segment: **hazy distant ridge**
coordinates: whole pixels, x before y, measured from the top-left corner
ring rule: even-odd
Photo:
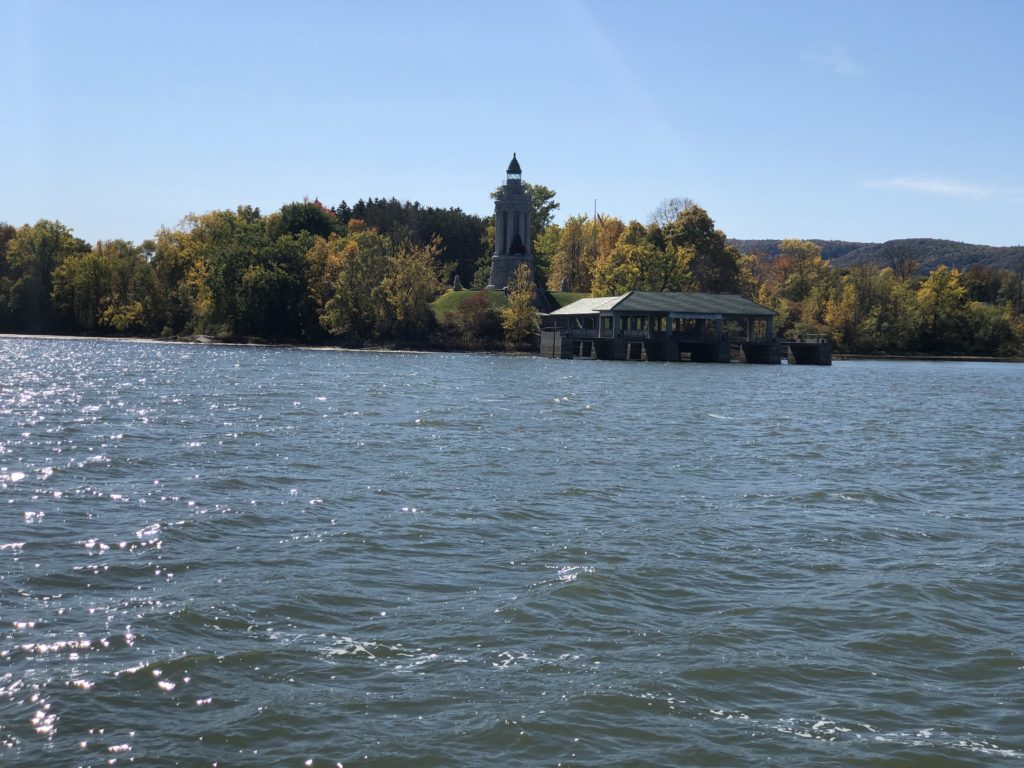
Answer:
[[[822,248],[822,257],[840,268],[866,263],[873,263],[883,266],[887,266],[891,254],[899,252],[903,255],[908,255],[918,262],[918,272],[926,273],[942,264],[963,270],[975,265],[1013,270],[1024,270],[1024,246],[999,247],[964,243],[948,240],[929,238],[912,238],[887,241],[883,243],[868,243],[834,240],[810,239]],[[730,239],[730,243],[736,246],[742,253],[761,253],[773,258],[778,255],[779,239]]]

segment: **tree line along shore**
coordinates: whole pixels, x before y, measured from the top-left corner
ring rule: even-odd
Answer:
[[[830,334],[840,355],[1024,357],[1024,271],[976,265],[964,270],[939,264],[925,273],[908,250],[891,249],[886,262],[839,267],[824,259],[818,243],[795,239],[775,241],[769,250],[741,253],[700,206],[682,198],[664,201],[644,224],[607,215],[576,215],[554,224],[555,192],[540,184],[524,184],[532,192],[535,276],[520,273],[505,292],[484,291],[494,242],[494,221],[453,208],[434,208],[394,199],[373,199],[329,208],[316,200],[291,203],[268,215],[251,206],[186,215],[175,228],[162,228],[142,244],[120,239],[85,242],[59,221],[46,219],[18,227],[0,222],[0,332],[14,333],[165,338],[197,337],[307,344],[375,345],[448,349],[528,349],[538,326],[533,306],[534,291],[545,291],[548,304],[561,305],[581,296],[621,294],[630,290],[738,293],[777,311],[779,335]],[[448,290],[455,277],[471,290]]]

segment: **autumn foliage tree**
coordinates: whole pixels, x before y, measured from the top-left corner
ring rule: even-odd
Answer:
[[[713,220],[704,209],[694,204],[681,211],[675,220],[663,229],[670,245],[675,248],[683,275],[683,290],[707,293],[740,293],[742,284],[741,256],[733,246],[728,245],[725,233],[715,228]]]
[[[52,296],[57,317],[63,326],[90,333],[102,328],[117,333],[156,334],[160,329],[160,318],[155,298],[158,294],[155,272],[146,257],[146,248],[123,240],[97,242],[91,251],[74,253],[64,260],[53,272]]]
[[[365,228],[350,233],[342,242],[337,261],[337,273],[328,291],[329,295],[320,314],[320,324],[332,335],[353,339],[376,338],[382,319],[382,311],[375,292],[384,279],[393,247],[389,239],[372,229]]]
[[[538,316],[533,304],[536,296],[534,278],[528,263],[521,263],[515,270],[507,288],[508,303],[502,314],[502,324],[507,342],[513,345],[522,343],[538,332],[539,327]]]
[[[550,256],[548,279],[549,286],[554,290],[567,290],[573,292],[589,292],[592,278],[592,255],[594,246],[593,231],[588,225],[588,217],[584,215],[568,217],[560,229],[556,251]]]
[[[55,311],[52,297],[54,273],[67,259],[77,254],[88,253],[91,249],[86,242],[74,236],[69,228],[59,222],[44,219],[31,226],[26,225],[18,229],[6,244],[5,292],[7,314],[14,322],[13,330],[36,332],[68,330],[59,326],[58,315]]]
[[[387,310],[378,329],[380,335],[402,340],[412,340],[424,337],[434,327],[434,316],[429,304],[442,292],[443,287],[438,277],[438,262],[441,246],[439,238],[435,238],[430,244],[420,247],[408,243],[401,246],[389,259],[385,274],[377,291]]]
[[[760,263],[761,282],[758,295],[762,303],[776,310],[780,315],[777,326],[781,332],[820,332],[825,330],[825,316],[833,290],[833,275],[821,256],[821,248],[808,240],[787,239],[780,242],[778,255],[773,260]],[[834,317],[839,310],[834,305],[832,310]]]
[[[940,266],[931,272],[917,290],[916,295],[918,310],[920,314],[920,330],[922,337],[922,347],[932,352],[943,349],[960,352],[962,348],[967,305],[966,290],[961,281],[961,274],[959,270]]]
[[[600,256],[594,270],[593,295],[617,295],[633,290],[662,292],[681,289],[682,270],[674,248],[666,249],[663,242],[651,236],[655,231],[654,227],[646,228],[637,221],[632,221],[621,233],[612,247]]]

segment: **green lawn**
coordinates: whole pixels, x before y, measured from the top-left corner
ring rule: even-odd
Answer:
[[[559,292],[550,292],[550,295],[558,306],[560,308],[565,306],[577,300],[584,298],[588,298],[591,294],[585,293]]]
[[[466,300],[481,293],[486,293],[490,308],[499,311],[507,305],[507,299],[503,291],[478,291],[470,290],[454,291],[450,290],[431,303],[431,308],[436,318],[439,322],[446,314],[457,311]],[[560,308],[581,298],[585,298],[590,295],[585,293],[553,292],[549,294]]]
[[[489,305],[492,309],[499,310],[507,306],[507,299],[502,291],[476,291],[470,290],[454,291],[450,290],[434,301],[430,306],[436,318],[440,321],[446,314],[457,311],[464,301],[483,292],[487,296]]]

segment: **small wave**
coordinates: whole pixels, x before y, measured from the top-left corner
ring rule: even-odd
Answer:
[[[349,657],[377,661],[404,660],[414,658],[422,658],[424,654],[436,657],[437,653],[428,653],[419,647],[407,647],[400,643],[393,644],[375,640],[358,640],[349,636],[338,637],[329,647],[323,649],[322,653],[329,657]]]
[[[572,582],[578,579],[580,575],[594,573],[595,569],[589,566],[575,565],[569,565],[558,568],[557,575],[558,580],[562,582]]]

